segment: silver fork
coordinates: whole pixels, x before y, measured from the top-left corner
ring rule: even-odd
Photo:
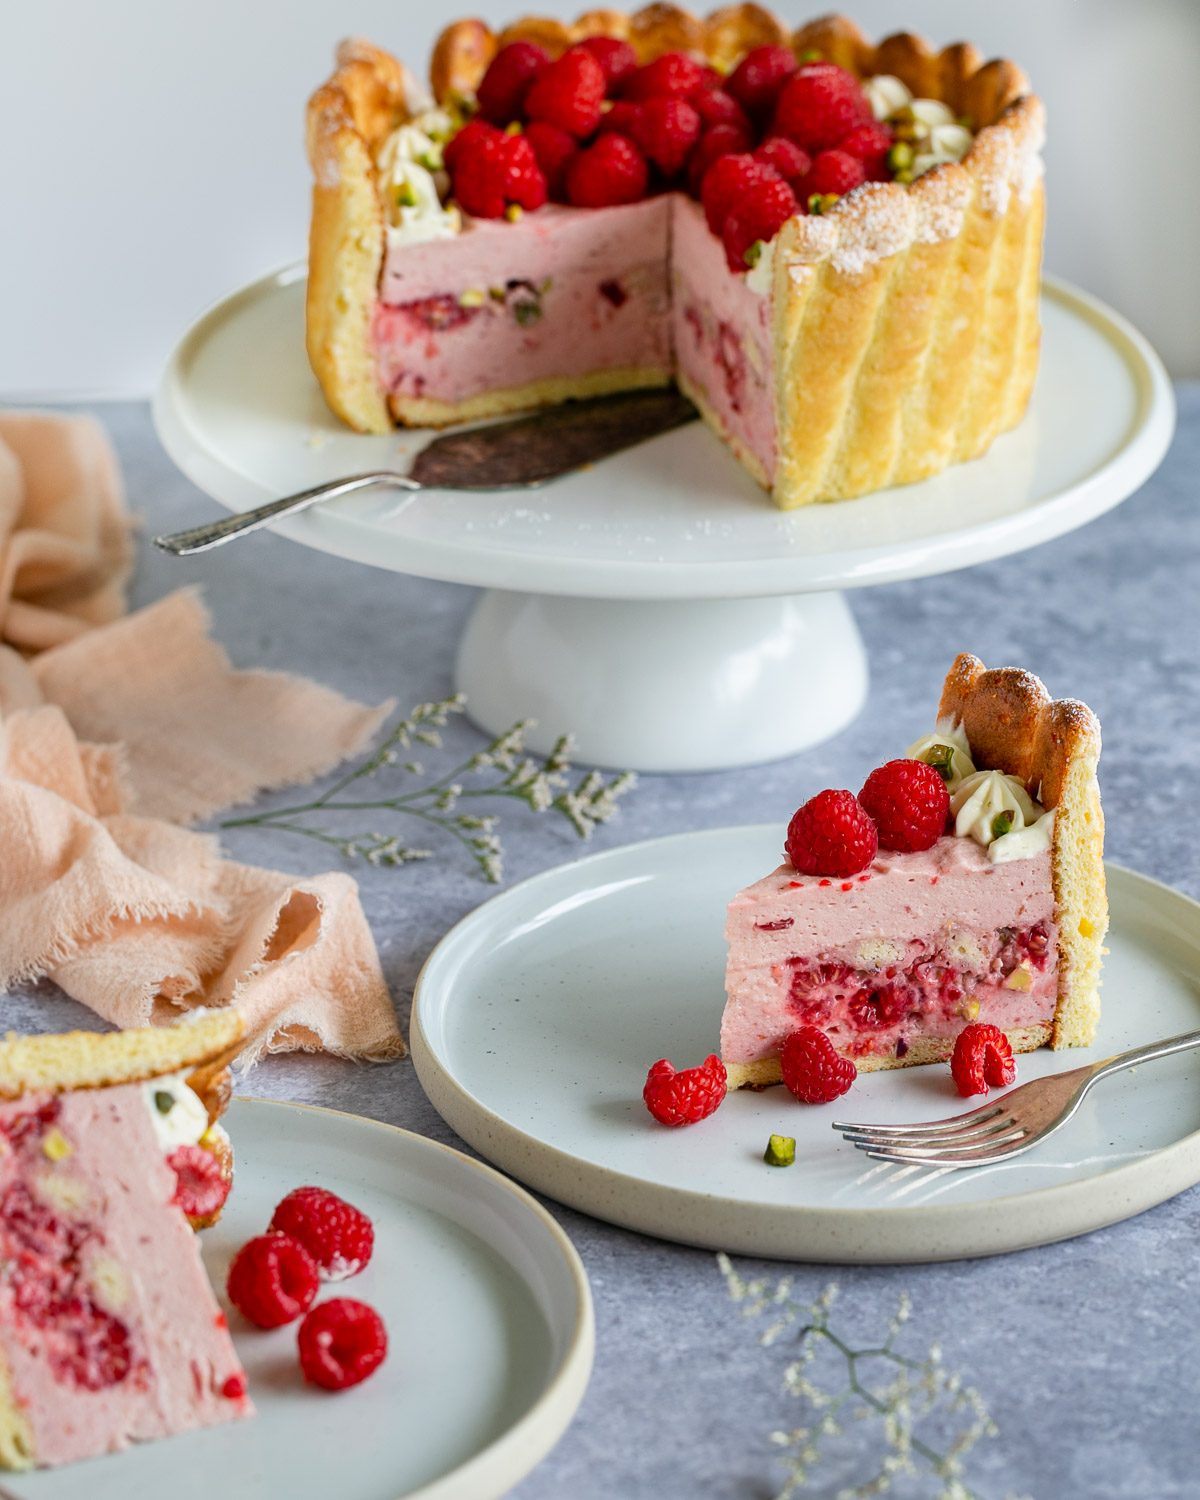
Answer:
[[[963,1114],[939,1121],[878,1125],[835,1121],[831,1127],[872,1158],[888,1161],[954,1168],[968,1167],[1008,1159],[1032,1148],[1067,1122],[1095,1083],[1124,1069],[1200,1046],[1200,1029],[1125,1052],[1099,1062],[1032,1081]]]

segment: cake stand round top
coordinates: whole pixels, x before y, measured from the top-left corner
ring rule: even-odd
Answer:
[[[319,550],[400,572],[489,588],[602,599],[679,600],[750,598],[867,586],[953,570],[1041,544],[1097,517],[1136,490],[1160,463],[1174,431],[1174,402],[1169,378],[1145,338],[1106,306],[1063,283],[1044,282],[1042,364],[1029,411],[1018,428],[997,440],[987,455],[918,484],[781,514],[713,434],[695,423],[537,490],[488,493],[365,491],[277,523],[277,531]],[[165,448],[184,473],[221,504],[237,511],[338,476],[381,467],[405,469],[427,435],[409,430],[381,437],[352,433],[328,411],[305,358],[303,340],[305,268],[298,265],[261,279],[217,304],[179,342],[155,398],[155,421]]]

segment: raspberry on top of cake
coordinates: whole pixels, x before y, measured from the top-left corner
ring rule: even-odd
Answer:
[[[243,1032],[238,1014],[224,1009],[169,1027],[104,1034],[74,1033],[0,1039],[0,1470],[57,1465],[118,1450],[132,1443],[252,1414],[246,1379],[202,1264],[193,1227],[213,1222],[227,1198],[233,1169],[229,1141],[216,1121],[228,1093],[227,1063]]]
[[[451,23],[435,44],[427,92],[394,57],[360,40],[342,44],[336,72],[308,104],[308,145],[314,176],[307,315],[308,355],[333,411],[361,431],[469,420],[581,396],[677,382],[746,467],[784,508],[912,481],[981,452],[1024,413],[1037,363],[1043,114],[1020,69],[960,43],[937,52],[908,32],[871,44],[849,20],[831,16],[791,30],[756,4],[731,5],[702,20],[669,4],[633,13],[591,12],[572,24],[527,17],[496,33],[476,19]]]
[[[779,1082],[781,1047],[798,1027],[816,1026],[862,1071],[945,1060],[963,1028],[976,1021],[997,1025],[1016,1051],[1090,1044],[1099,1018],[1099,975],[1107,915],[1103,859],[1103,822],[1096,772],[1100,749],[1100,726],[1089,708],[1074,700],[1052,700],[1037,677],[1017,669],[988,670],[973,656],[961,655],[946,680],[935,727],[898,758],[872,772],[857,797],[849,791],[822,791],[799,809],[788,828],[784,864],[734,897],[727,917],[728,963],[720,1049],[731,1088]]]

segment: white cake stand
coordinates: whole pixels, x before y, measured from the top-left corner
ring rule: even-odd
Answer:
[[[1174,401],[1167,373],[1145,340],[1111,310],[1072,288],[1047,280],[1043,293],[1044,348],[1031,412],[983,458],[920,484],[841,503],[780,514],[707,428],[695,423],[542,489],[491,494],[363,492],[278,523],[279,532],[316,549],[393,571],[482,587],[458,653],[457,680],[479,725],[497,733],[518,718],[537,718],[536,749],[570,727],[586,762],[652,771],[718,769],[790,755],[833,735],[857,713],[866,692],[864,647],[842,590],[951,571],[1037,545],[1092,520],[1134,492],[1161,462],[1174,430]],[[153,405],[159,438],[182,471],[223,506],[239,510],[333,477],[380,467],[405,467],[427,434],[404,432],[380,438],[353,434],[328,413],[303,352],[304,267],[298,265],[254,283],[210,309],[184,336],[171,359]]]

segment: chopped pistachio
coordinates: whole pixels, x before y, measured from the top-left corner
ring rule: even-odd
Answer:
[[[763,1157],[765,1164],[774,1167],[786,1167],[794,1164],[796,1152],[795,1138],[778,1134],[771,1134]]]
[[[894,173],[911,167],[914,155],[911,145],[903,141],[897,141],[890,148],[887,157],[887,164]]]
[[[415,190],[409,182],[405,181],[396,184],[394,189],[396,201],[401,207],[418,207],[418,200]]]
[[[59,1129],[53,1127],[46,1135],[42,1144],[42,1152],[50,1161],[61,1161],[72,1154],[73,1149],[70,1143]]]
[[[800,54],[799,63],[805,63],[818,62],[823,60],[823,54],[819,49],[813,48],[809,48]]]
[[[520,326],[528,326],[542,317],[542,309],[539,303],[533,300],[516,301],[512,306],[513,315]]]
[[[521,134],[523,129],[521,122],[517,121],[511,121],[505,128],[505,135],[513,136]]]
[[[503,286],[497,285],[491,285],[488,290],[489,297],[494,301],[503,303],[506,299],[506,290]]]
[[[948,782],[953,779],[953,768],[954,746],[939,743],[929,746],[918,758],[936,770],[943,781]]]
[[[744,253],[744,261],[748,267],[753,268],[758,264],[765,250],[765,242],[760,239],[753,242]]]
[[[170,1112],[176,1102],[174,1094],[167,1090],[157,1090],[154,1094],[154,1103],[157,1110],[164,1115]]]
[[[484,290],[480,288],[470,288],[463,291],[458,298],[459,305],[465,308],[477,308],[483,306],[486,299]]]
[[[808,200],[808,210],[811,215],[822,215],[830,210],[839,199],[840,195],[835,193],[828,193],[824,194],[812,194]]]
[[[549,292],[553,285],[553,279],[550,275],[542,280],[537,289],[540,296],[543,296]]]
[[[519,204],[513,203],[507,206],[504,213],[504,217],[508,222],[513,223],[517,222],[523,215],[523,210]]]
[[[1015,813],[1010,809],[1004,809],[993,818],[991,826],[991,838],[995,840],[1005,835],[1011,831],[1015,820]]]
[[[444,166],[444,160],[441,145],[435,142],[432,148],[422,153],[417,159],[417,164],[426,170],[432,173],[442,170]]]
[[[1004,983],[1004,987],[1011,990],[1022,992],[1031,991],[1033,982],[1031,968],[1028,961],[1024,961],[1009,974]]]

